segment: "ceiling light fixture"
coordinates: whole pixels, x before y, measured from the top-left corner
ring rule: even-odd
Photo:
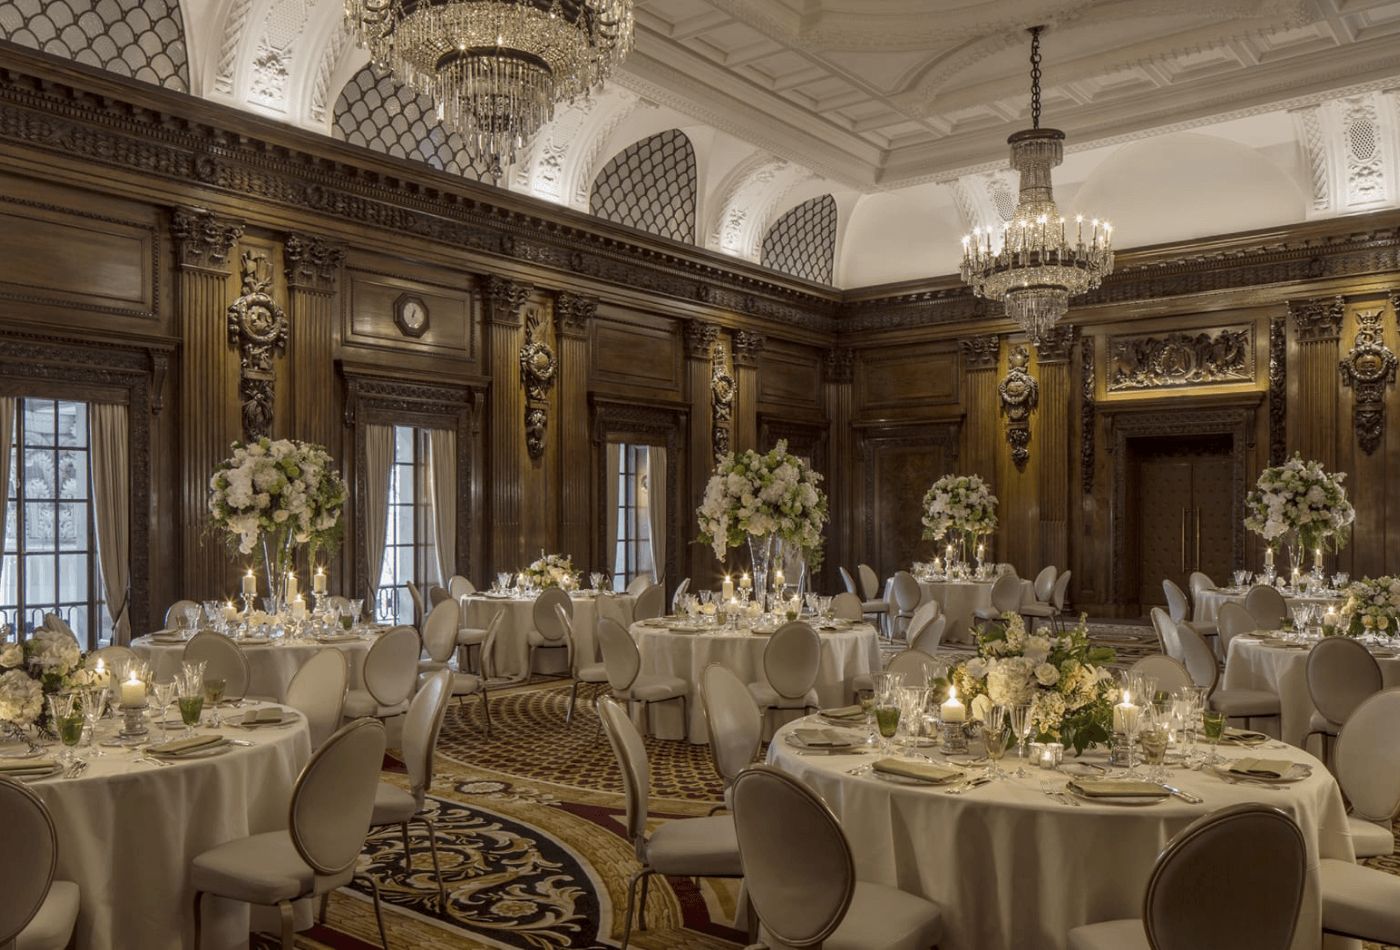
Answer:
[[[1041,97],[1040,36],[1043,26],[1031,27],[1031,108],[1033,127],[1010,135],[1011,167],[1020,173],[1019,201],[1012,220],[1002,225],[998,246],[994,244],[993,228],[976,228],[962,239],[961,277],[979,297],[1003,301],[1006,313],[1037,344],[1068,310],[1070,297],[1095,289],[1113,269],[1112,229],[1108,222],[1076,216],[1070,233],[1054,201],[1051,170],[1062,162],[1065,135],[1061,130],[1040,128]]]

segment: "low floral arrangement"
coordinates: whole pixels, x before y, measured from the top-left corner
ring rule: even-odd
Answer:
[[[1020,616],[1012,614],[1002,624],[991,624],[978,636],[978,655],[953,669],[951,679],[961,698],[970,701],[974,717],[985,720],[992,705],[1012,706],[1030,703],[1032,729],[1037,741],[1057,741],[1078,752],[1111,739],[1113,706],[1118,690],[1108,666],[1117,656],[1112,648],[1091,645],[1083,617],[1075,628],[1057,636],[1028,633]]]
[[[1345,590],[1346,598],[1339,611],[1343,626],[1343,631],[1347,636],[1356,637],[1365,634],[1377,634],[1393,637],[1400,636],[1400,576],[1383,576],[1375,579],[1368,578],[1350,583]]]
[[[45,697],[49,694],[95,683],[95,675],[83,669],[83,655],[73,635],[65,630],[41,627],[23,642],[8,642],[0,646],[0,720],[21,727],[41,723],[45,716]]]
[[[804,460],[788,452],[786,441],[779,441],[771,451],[761,454],[753,450],[722,456],[707,484],[701,506],[697,511],[700,540],[712,546],[717,558],[723,560],[728,549],[743,545],[750,535],[775,535],[785,543],[798,545],[811,569],[820,566],[823,527],[827,520],[827,497],[820,487],[822,476]]]
[[[578,588],[578,576],[573,567],[570,556],[559,554],[544,555],[542,551],[541,556],[520,572],[535,588],[542,589],[557,587],[567,590]]]
[[[217,465],[210,481],[209,509],[213,526],[225,532],[229,543],[244,555],[252,553],[259,542],[267,539],[274,550],[310,543],[312,550],[337,546],[342,528],[341,515],[348,498],[347,488],[329,453],[322,446],[285,439],[274,441],[264,438],[250,444],[234,442],[232,456]]]
[[[1316,549],[1328,541],[1334,549],[1340,548],[1347,538],[1342,530],[1354,522],[1355,512],[1343,486],[1345,473],[1327,473],[1318,461],[1303,460],[1297,453],[1288,462],[1264,469],[1245,501],[1245,527],[1262,537],[1271,549],[1291,531],[1306,552]]]
[[[989,534],[997,528],[996,508],[998,500],[984,480],[978,475],[950,475],[939,478],[926,493],[923,499],[922,523],[924,527],[923,537],[928,540],[939,539],[957,534],[972,538]]]

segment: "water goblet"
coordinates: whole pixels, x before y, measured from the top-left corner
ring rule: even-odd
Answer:
[[[1233,574],[1234,584],[1235,588],[1243,588],[1247,586],[1250,578],[1250,573],[1246,570],[1235,570]]]
[[[1348,585],[1350,578],[1348,572],[1337,572],[1332,577],[1332,582],[1334,589],[1340,590],[1344,588]]]
[[[877,696],[874,707],[874,712],[876,723],[881,739],[881,754],[889,755],[891,747],[891,741],[897,733],[901,717],[901,710],[895,695],[888,692],[884,697]]]
[[[1223,737],[1225,728],[1225,715],[1217,710],[1203,709],[1201,715],[1204,736],[1211,747],[1211,752],[1206,760],[1207,764],[1216,764],[1222,761],[1222,757],[1218,753],[1218,746]]]
[[[226,678],[214,676],[206,676],[203,680],[203,691],[205,700],[210,708],[211,713],[209,725],[216,728],[220,726],[221,722],[218,707],[223,698],[226,687]]]
[[[86,724],[88,737],[87,745],[94,750],[96,756],[104,755],[97,741],[96,728],[106,710],[109,691],[106,686],[89,686],[82,692],[82,713]]]
[[[1162,783],[1166,778],[1164,762],[1170,734],[1167,719],[1155,716],[1149,711],[1145,725],[1138,732],[1138,742],[1148,768],[1146,774],[1148,782]]]
[[[601,591],[604,578],[604,575],[600,572],[591,572],[589,576],[591,588],[596,592]]]
[[[1007,774],[1000,768],[1000,762],[1008,747],[1011,736],[1008,709],[1004,706],[996,705],[990,709],[982,725],[982,732],[987,758],[992,762],[988,774],[988,778],[1004,778]]]
[[[195,726],[199,724],[205,700],[203,674],[197,676],[186,673],[177,680],[178,684],[177,703],[185,729],[184,738],[194,737]]]
[[[1021,762],[1015,773],[1017,777],[1023,777],[1027,774],[1024,768],[1024,760],[1026,756],[1026,746],[1032,722],[1030,714],[1031,710],[1030,704],[1016,704],[1009,708],[1010,727],[1017,740],[1017,754]]]
[[[154,702],[160,721],[163,739],[168,737],[169,727],[166,718],[169,708],[176,699],[178,687],[175,678],[167,681],[152,682],[151,697]]]
[[[75,692],[50,693],[47,698],[52,727],[59,739],[63,748],[60,754],[60,761],[64,766],[71,765],[74,759],[73,750],[81,740],[84,726],[84,720],[80,710],[76,704],[77,696]]]

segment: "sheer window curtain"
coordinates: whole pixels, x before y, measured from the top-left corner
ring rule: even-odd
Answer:
[[[667,536],[666,532],[667,476],[667,449],[651,445],[648,450],[648,516],[652,559],[653,579],[658,583],[665,583],[666,550]]]
[[[391,426],[369,424],[365,426],[366,466],[365,483],[367,496],[362,502],[369,586],[367,604],[376,604],[376,593],[383,566],[387,528],[389,483],[394,455],[394,434]]]
[[[455,560],[457,524],[456,510],[457,482],[456,443],[455,432],[443,429],[428,430],[429,446],[429,498],[432,510],[435,546],[441,586],[447,587],[451,578],[456,572]]]
[[[129,602],[130,486],[129,469],[129,426],[128,409],[124,404],[92,403],[89,408],[91,462],[94,509],[99,563],[108,612],[113,624],[113,643],[126,644],[130,642]]]
[[[605,546],[604,553],[608,576],[610,581],[617,571],[618,516],[618,487],[620,468],[620,447],[618,443],[608,442],[606,446],[605,511],[609,514],[605,519]]]

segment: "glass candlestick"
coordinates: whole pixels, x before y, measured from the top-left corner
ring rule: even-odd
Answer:
[[[123,727],[120,733],[120,738],[138,738],[147,735],[148,730],[143,716],[149,704],[143,704],[138,706],[121,706],[123,718]]]

